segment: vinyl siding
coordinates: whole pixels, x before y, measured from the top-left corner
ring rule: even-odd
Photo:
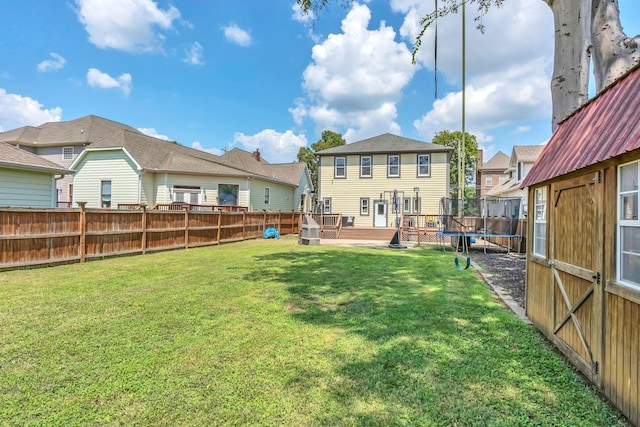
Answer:
[[[139,181],[135,165],[125,152],[120,150],[100,151],[89,152],[76,167],[76,173],[74,179],[74,202],[87,202],[87,208],[100,208],[101,180],[112,180],[112,193],[111,204],[112,208],[117,208],[118,203],[139,203],[138,191]]]
[[[288,212],[294,209],[294,189],[293,187],[273,182],[255,179],[251,181],[251,192],[250,190],[251,202],[249,208],[253,211],[260,211],[264,210],[271,211],[279,211]],[[270,189],[270,203],[265,206],[264,199],[264,190],[266,186]],[[295,209],[298,207],[296,202]]]
[[[60,165],[65,168],[68,168],[72,163],[85,148],[83,145],[67,144],[69,145],[64,145],[52,147],[38,147],[32,152],[45,159]],[[59,200],[65,202],[70,200],[68,192],[69,184],[73,184],[73,174],[69,174],[57,181],[57,188],[59,191]],[[72,159],[68,160],[63,159],[63,147],[73,147],[74,152]]]
[[[431,155],[430,177],[417,177],[417,153],[401,153],[400,158],[400,178],[387,178],[387,154],[372,154],[372,178],[360,178],[360,155],[353,155],[347,156],[346,178],[334,178],[334,156],[321,156],[319,171],[319,188],[318,201],[330,196],[332,204],[332,212],[354,217],[354,225],[368,227],[373,226],[373,204],[375,200],[385,199],[389,200],[389,195],[384,193],[396,190],[404,193],[404,198],[415,197],[414,187],[420,187],[419,196],[421,200],[421,214],[439,214],[440,199],[448,194],[448,157],[446,153],[419,153]],[[369,198],[370,206],[370,216],[360,216],[360,200],[364,197]],[[388,224],[394,224],[390,217],[395,216],[389,207],[389,217]]]
[[[239,189],[238,199],[238,205],[243,206],[248,206],[249,194],[247,182],[247,178],[232,178],[212,176],[178,174],[164,173],[157,173],[155,176],[155,182],[156,194],[155,192],[156,203],[172,203],[171,193],[173,186],[198,186],[201,190],[199,204],[208,205],[218,205],[218,184],[238,185]]]
[[[0,206],[21,207],[29,207],[48,208],[55,207],[54,186],[54,177],[52,174],[33,171],[5,168],[0,168]]]
[[[155,190],[155,184],[154,186],[155,178],[155,174],[148,172],[144,172],[141,177],[141,182],[140,203],[147,205],[147,207],[152,207],[156,203]]]

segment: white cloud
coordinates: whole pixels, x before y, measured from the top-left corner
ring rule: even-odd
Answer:
[[[151,0],[76,0],[78,20],[84,25],[89,35],[89,41],[100,48],[109,48],[131,52],[150,52],[161,51],[164,36],[158,29],[166,31],[172,29],[173,21],[180,17],[180,13],[178,9],[172,6],[165,10],[160,9],[157,3]]]
[[[494,8],[481,19],[486,31],[482,34],[476,28],[474,9],[467,11],[466,64],[466,121],[468,128],[486,132],[524,121],[550,117],[551,100],[549,87],[553,60],[553,17],[549,7],[541,1],[511,0],[501,8]],[[450,92],[433,103],[432,109],[413,123],[422,137],[429,138],[441,130],[460,129],[462,116],[460,83],[462,75],[461,32],[461,14],[456,14],[439,19],[437,26],[438,53],[437,64],[438,74],[445,76],[446,84],[459,86],[457,92]],[[394,11],[406,14],[400,33],[409,42],[413,42],[420,29],[419,20],[433,9],[431,4],[418,0],[392,0],[391,5]],[[420,50],[416,58],[419,63],[431,70],[435,70],[434,56],[435,26],[432,25],[425,33]]]
[[[304,102],[297,102],[297,106],[290,111],[298,123],[306,116],[313,120],[319,132],[326,129],[347,129],[345,137],[348,141],[357,138],[372,136],[381,132],[401,133],[396,121],[397,115],[396,105],[399,101],[403,90],[410,81],[417,68],[411,64],[410,52],[405,44],[395,42],[396,33],[382,21],[377,30],[367,30],[372,14],[367,6],[355,3],[342,23],[342,34],[330,34],[324,42],[313,47],[312,54],[313,63],[306,68],[303,74],[303,86],[308,96]]]
[[[137,130],[145,134],[146,135],[159,139],[167,141],[171,141],[171,137],[170,139],[167,135],[160,134],[157,132],[155,128],[137,128]]]
[[[252,45],[252,39],[250,34],[246,31],[235,24],[231,24],[223,28],[224,34],[227,40],[233,43],[244,47]]]
[[[53,59],[44,60],[38,64],[37,69],[41,72],[56,71],[62,69],[66,63],[66,59],[60,55],[53,52],[49,54]]]
[[[114,78],[107,74],[95,68],[89,68],[87,75],[87,82],[90,86],[103,88],[105,89],[118,88],[122,90],[124,95],[127,96],[130,94],[132,86],[132,76],[128,73],[124,73],[116,78]]]
[[[234,144],[240,143],[246,151],[252,151],[260,148],[261,156],[271,163],[282,163],[294,161],[300,148],[307,146],[308,141],[304,135],[296,135],[290,129],[283,133],[279,133],[272,129],[266,129],[254,135],[246,135],[240,132],[234,134]]]
[[[185,56],[183,60],[187,63],[193,65],[200,65],[204,64],[202,56],[203,58],[204,49],[200,43],[194,42],[189,48],[185,50]]]
[[[215,148],[204,148],[200,142],[195,140],[192,144],[192,148],[202,151],[210,153],[216,155],[220,155],[222,154],[222,150]]]
[[[41,103],[29,97],[7,93],[4,89],[0,89],[0,131],[5,131],[28,125],[35,126],[48,122],[61,121],[62,109],[59,107],[49,109],[45,109]]]

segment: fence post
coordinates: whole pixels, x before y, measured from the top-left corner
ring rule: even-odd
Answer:
[[[220,244],[221,229],[221,225],[222,217],[223,212],[219,210],[217,214],[218,214],[218,223],[216,239],[216,243],[219,244]]]
[[[142,240],[141,244],[142,248],[142,254],[146,254],[146,250],[147,240],[146,242],[147,234],[147,208],[146,204],[142,204],[141,206],[142,210]]]
[[[242,212],[242,239],[243,241],[246,240],[246,212],[244,209]]]
[[[281,210],[278,210],[278,223],[276,228],[281,232],[282,230],[282,214]]]
[[[86,244],[86,206],[87,202],[77,202],[77,203],[81,210],[80,213],[80,222],[79,220],[80,235],[79,250],[80,262],[85,262],[85,258],[86,250],[85,246]]]
[[[184,223],[185,229],[185,248],[186,250],[189,246],[189,208],[185,207]]]

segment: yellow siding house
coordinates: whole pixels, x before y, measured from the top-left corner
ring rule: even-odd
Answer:
[[[403,137],[387,133],[382,135],[317,152],[319,158],[318,171],[317,211],[328,214],[340,214],[348,219],[348,224],[357,227],[396,227],[395,219],[403,214],[438,214],[440,199],[449,195],[449,159],[453,148]]]

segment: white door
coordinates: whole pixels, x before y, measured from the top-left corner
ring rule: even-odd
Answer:
[[[374,201],[374,227],[387,227],[387,205],[386,201]]]

